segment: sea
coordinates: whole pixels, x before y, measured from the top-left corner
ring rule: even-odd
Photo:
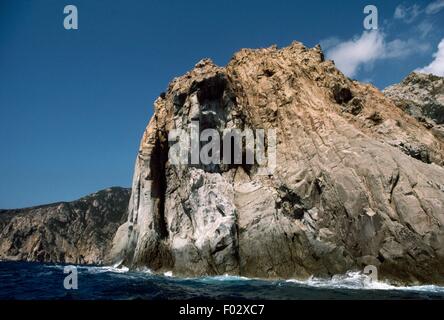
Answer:
[[[285,280],[267,280],[225,275],[221,276],[190,278],[175,277],[170,271],[162,275],[152,273],[148,270],[131,271],[124,267],[105,267],[77,265],[75,270],[77,275],[76,288],[65,288],[67,282],[73,286],[74,280],[66,281],[67,276],[74,276],[73,272],[64,273],[65,265],[21,262],[0,262],[0,300],[131,300],[136,299],[157,300],[261,300],[350,299],[354,300],[393,299],[444,299],[444,287],[433,285],[411,286],[395,286],[388,283],[375,281],[363,274],[356,272],[350,272],[346,274],[325,279],[313,278],[303,281],[291,279]]]

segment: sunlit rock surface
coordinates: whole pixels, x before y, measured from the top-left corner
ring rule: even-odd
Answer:
[[[245,49],[235,54],[226,67],[218,67],[207,59],[200,61],[193,70],[173,80],[166,91],[154,103],[154,114],[145,130],[137,157],[127,221],[117,230],[108,262],[120,262],[131,267],[147,267],[158,272],[171,271],[175,274],[188,276],[226,274],[270,278],[307,278],[312,275],[327,276],[353,270],[361,270],[368,265],[377,266],[379,277],[405,282],[444,283],[444,140],[398,106],[373,86],[350,80],[337,70],[332,61],[326,61],[320,47],[310,49],[295,41],[286,48]],[[188,130],[191,121],[199,121],[201,128],[214,128],[220,132],[227,128],[277,129],[277,166],[272,175],[259,175],[257,165],[173,165],[168,157],[169,148],[168,135],[174,128]]]

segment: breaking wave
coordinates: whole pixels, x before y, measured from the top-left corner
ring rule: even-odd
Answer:
[[[0,282],[4,286],[0,293],[0,299],[159,299],[248,299],[268,300],[303,299],[444,299],[444,287],[432,285],[412,286],[399,286],[381,281],[373,281],[367,275],[357,272],[349,272],[343,275],[338,275],[327,279],[312,277],[306,280],[266,280],[239,276],[227,275],[187,278],[178,277],[171,272],[167,272],[163,275],[153,273],[150,269],[144,268],[131,270],[120,264],[112,266],[77,266],[78,276],[78,290],[64,290],[63,279],[67,276],[64,272],[64,265],[16,262],[0,262]]]
[[[296,284],[300,286],[310,287],[324,289],[342,289],[365,290],[393,290],[416,291],[440,293],[444,293],[444,287],[435,285],[398,286],[384,281],[376,281],[361,272],[351,271],[341,275],[335,275],[330,278],[325,278],[311,277],[306,280],[289,279],[287,280],[270,280],[225,274],[216,276],[192,277],[181,278],[174,275],[172,271],[168,271],[161,275],[153,273],[151,269],[147,268],[139,268],[134,271],[130,271],[129,268],[124,266],[119,263],[113,266],[77,266],[79,270],[83,270],[92,273],[102,273],[106,272],[115,273],[141,273],[153,277],[173,278],[177,280],[183,280],[214,283],[215,282],[257,281],[261,281],[272,284],[281,286],[285,283],[290,284]]]
[[[321,278],[311,277],[307,280],[302,280],[290,279],[285,281],[291,283],[295,283],[303,286],[307,286],[330,289],[338,289],[336,288],[345,289],[370,290],[397,290],[412,291],[439,292],[444,293],[444,287],[433,285],[409,286],[398,286],[382,281],[375,281],[370,277],[360,272],[354,272],[350,271],[343,275],[336,275],[330,278]]]
[[[306,280],[291,279],[285,280],[271,280],[232,275],[227,274],[215,276],[193,277],[185,277],[183,278],[175,276],[172,271],[164,272],[162,275],[154,273],[151,269],[144,267],[138,268],[131,272],[128,267],[119,263],[112,266],[90,266],[78,265],[76,266],[80,272],[84,271],[92,274],[99,273],[130,273],[146,275],[149,277],[162,278],[173,278],[177,280],[181,280],[205,282],[218,282],[253,281],[261,281],[272,284],[281,285],[284,283],[291,284],[295,284],[300,286],[329,289],[342,289],[365,290],[393,290],[418,291],[444,293],[444,287],[435,285],[398,286],[384,281],[375,281],[370,277],[361,272],[351,271],[341,275],[335,275],[330,278],[311,277]],[[46,268],[56,268],[63,269],[65,265],[50,265]]]

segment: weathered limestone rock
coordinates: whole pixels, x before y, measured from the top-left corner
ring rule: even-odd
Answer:
[[[172,81],[167,90],[154,103],[155,112],[144,133],[137,158],[127,221],[117,231],[109,260],[134,267],[145,266],[159,272],[171,271],[179,275],[210,275],[226,273],[269,278],[306,278],[311,275],[327,276],[355,269],[361,270],[369,263],[377,265],[380,277],[407,282],[444,283],[444,142],[372,86],[350,80],[337,70],[332,61],[326,61],[319,47],[309,49],[295,42],[286,48],[245,49],[235,54],[226,67],[217,67],[209,60],[202,60],[190,72]],[[214,128],[220,132],[226,128],[277,129],[277,167],[272,175],[259,175],[257,165],[174,165],[168,157],[169,147],[167,136],[174,129],[187,129],[192,120],[197,120],[202,128]]]
[[[72,202],[64,202],[31,208],[12,210],[0,210],[0,260],[17,260],[47,262],[75,263],[84,264],[101,264],[109,251],[112,243],[112,239],[117,229],[125,220],[131,190],[120,188],[109,188]]]

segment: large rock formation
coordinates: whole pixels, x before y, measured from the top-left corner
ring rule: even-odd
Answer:
[[[0,260],[15,260],[91,264],[101,264],[109,251],[112,243],[112,239],[117,229],[125,220],[131,190],[120,188],[109,188],[72,202],[63,202],[47,205],[23,209],[9,210],[0,210]]]
[[[409,282],[425,282],[444,283],[444,139],[433,134],[418,121],[400,109],[373,86],[350,80],[337,70],[332,61],[325,61],[320,47],[309,49],[295,42],[287,48],[245,49],[235,54],[226,67],[218,67],[209,60],[202,60],[189,72],[171,82],[166,93],[162,93],[154,105],[155,112],[144,133],[136,162],[127,222],[121,226],[116,234],[110,260],[134,267],[146,266],[158,272],[171,270],[178,275],[210,275],[226,273],[269,278],[306,278],[311,275],[327,276],[370,265],[377,266],[380,277]],[[199,121],[201,128],[213,128],[220,132],[227,128],[277,129],[277,168],[268,175],[260,175],[258,165],[175,165],[168,156],[171,145],[167,136],[174,129],[190,130],[190,122]]]
[[[385,95],[394,101],[396,105],[406,112],[414,117],[419,121],[435,135],[439,138],[444,138],[444,78],[430,74],[426,74],[411,72],[401,83],[390,86],[383,91]]]

